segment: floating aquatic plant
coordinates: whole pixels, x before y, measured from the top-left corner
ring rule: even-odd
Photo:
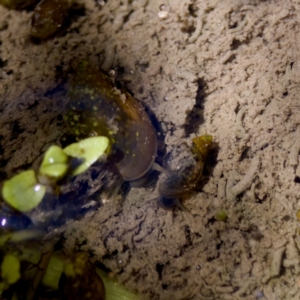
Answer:
[[[227,220],[228,216],[226,211],[224,210],[219,210],[215,215],[215,219],[218,221],[223,221],[223,222]]]
[[[69,156],[79,159],[83,159],[83,163],[82,163],[74,170],[73,175],[78,175],[86,170],[95,162],[102,156],[106,157],[105,153],[109,147],[109,143],[110,143],[108,138],[103,136],[95,136],[97,137],[92,137],[84,139],[77,143],[71,144],[62,150]]]
[[[20,271],[20,262],[18,258],[12,254],[6,254],[4,257],[4,258],[1,265],[1,273],[3,282],[7,283],[9,285],[14,283],[18,281],[21,276]]]
[[[32,170],[21,172],[21,173],[4,182],[2,190],[2,195],[5,201],[11,206],[17,210],[22,212],[26,212],[31,210],[39,204],[43,198],[46,192],[46,187],[43,185],[38,183],[35,174],[36,173]]]
[[[98,136],[96,137],[91,137],[72,144],[63,149],[57,146],[52,146],[47,150],[45,154],[39,170],[39,174],[47,177],[56,181],[62,178],[66,175],[69,168],[70,157],[82,160],[82,163],[74,170],[72,175],[78,175],[86,170],[96,161],[101,157],[106,158],[106,153],[109,149],[110,140],[106,137]],[[21,173],[4,182],[2,190],[2,195],[5,202],[17,210],[23,212],[28,212],[37,206],[42,200],[46,192],[47,179],[43,184],[39,182],[34,171],[32,170],[21,172]]]
[[[64,151],[59,147],[55,145],[52,145],[46,152],[39,170],[39,173],[56,179],[60,179],[66,174],[69,167],[68,162],[68,157]]]

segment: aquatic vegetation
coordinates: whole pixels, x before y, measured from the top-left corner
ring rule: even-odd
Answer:
[[[60,179],[67,173],[68,167],[68,159],[69,161],[67,154],[59,147],[55,145],[53,145],[47,150],[45,154],[39,170],[39,173],[56,179]]]
[[[88,169],[93,163],[99,159],[106,160],[106,152],[110,150],[108,138],[99,136],[100,137],[91,137],[72,144],[63,149],[57,146],[52,146],[47,150],[45,154],[37,175],[33,170],[24,171],[4,182],[2,190],[2,197],[7,204],[18,211],[27,212],[33,209],[40,204],[46,193],[46,188],[49,187],[52,192],[56,192],[55,187],[59,190],[59,185],[56,187],[56,182],[67,174],[67,171],[71,169],[71,175],[77,175]],[[73,171],[71,166],[72,158],[76,159],[80,162]]]
[[[132,185],[139,186],[144,184],[143,180],[150,172],[156,157],[157,147],[157,139],[155,130],[142,104],[133,97],[127,92],[116,87],[111,78],[110,78],[84,60],[78,66],[71,82],[70,99],[68,110],[65,119],[70,132],[79,139],[85,138],[91,136],[104,136],[108,137],[112,145],[112,156],[115,161],[121,175],[125,181],[130,181]]]
[[[17,210],[22,212],[26,212],[31,210],[39,204],[42,200],[46,192],[46,186],[39,184],[36,178],[34,170],[29,170],[21,173],[4,182],[2,190],[2,195],[5,201],[11,206]]]
[[[140,299],[138,295],[127,290],[123,286],[119,284],[104,271],[96,267],[90,262],[88,254],[84,252],[78,252],[67,256],[62,253],[54,252],[54,242],[48,241],[41,247],[32,247],[38,239],[37,235],[32,235],[30,247],[21,243],[19,239],[13,239],[8,243],[1,245],[0,252],[0,297],[4,299],[37,299],[42,292],[46,299],[55,292],[60,294],[60,299],[66,299],[79,300],[83,299],[130,300]]]
[[[77,175],[85,171],[95,162],[101,158],[102,161],[106,160],[106,158],[110,148],[110,144],[108,138],[104,136],[99,136],[95,137],[91,137],[72,144],[63,149],[63,152],[67,154],[69,157],[73,157],[83,161],[72,173],[72,175]]]
[[[11,254],[6,254],[3,259],[1,266],[1,270],[2,282],[0,282],[0,291],[2,285],[2,289],[18,281],[21,276],[20,271],[20,262],[16,256]]]
[[[226,221],[228,217],[227,212],[224,210],[220,210],[218,211],[217,211],[215,215],[215,219],[218,221]]]
[[[159,195],[159,204],[165,208],[169,208],[177,206],[185,210],[179,201],[183,198],[189,195],[196,187],[202,176],[203,167],[212,144],[212,136],[208,135],[204,135],[194,138],[192,141],[194,146],[190,147],[186,144],[181,144],[173,150],[169,158],[169,169],[165,177],[159,185],[158,189]]]

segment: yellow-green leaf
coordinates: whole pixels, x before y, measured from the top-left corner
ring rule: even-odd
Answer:
[[[46,152],[39,170],[39,173],[56,179],[61,179],[66,173],[68,169],[68,158],[64,151],[59,147],[55,145],[52,145]]]
[[[22,212],[30,211],[38,205],[44,197],[46,190],[45,186],[38,184],[33,169],[28,171],[24,171],[8,180],[4,182],[2,190],[2,195],[4,199],[9,205],[18,210]]]
[[[20,263],[18,259],[18,258],[13,255],[9,254],[6,254],[4,257],[1,267],[1,269],[2,279],[9,284],[12,284],[18,281],[20,277]]]
[[[81,164],[74,170],[73,175],[78,175],[86,170],[96,161],[102,156],[104,155],[109,146],[109,138],[102,136],[97,137],[92,137],[79,141],[81,142],[71,144],[62,150],[69,156],[80,159],[84,160],[82,164]]]
[[[224,210],[219,210],[215,215],[215,219],[219,221],[226,221],[228,216],[227,217],[227,212]]]

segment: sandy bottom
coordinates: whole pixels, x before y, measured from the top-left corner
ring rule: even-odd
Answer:
[[[110,205],[103,205],[80,220],[70,221],[65,232],[66,248],[89,251],[95,261],[99,261],[112,271],[127,287],[143,294],[142,299],[300,299],[300,273],[298,225],[296,215],[300,189],[299,140],[300,48],[300,5],[298,0],[273,1],[245,0],[162,1],[150,0],[110,0],[102,7],[89,0],[81,0],[72,14],[71,24],[63,34],[43,43],[35,44],[28,38],[32,11],[10,11],[0,6],[0,25],[1,161],[1,178],[4,179],[21,170],[37,165],[41,155],[50,145],[58,141],[65,130],[62,118],[68,99],[66,95],[66,83],[71,71],[81,59],[86,59],[106,71],[115,70],[116,78],[154,113],[165,135],[166,152],[197,135],[208,133],[212,135],[217,146],[207,179],[200,190],[184,201],[184,205],[192,212],[190,216],[177,209],[166,211],[150,200],[157,195],[156,188],[132,188],[118,213],[113,213]],[[217,221],[213,216],[222,209],[228,213],[227,222]],[[98,201],[107,202],[103,195]]]

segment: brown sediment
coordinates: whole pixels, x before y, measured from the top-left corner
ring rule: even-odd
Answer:
[[[299,99],[300,83],[299,50],[300,30],[298,24],[300,6],[296,0],[284,1],[233,0],[215,1],[130,1],[110,0],[100,9],[92,0],[80,1],[85,7],[85,15],[78,16],[63,34],[40,44],[34,44],[29,40],[31,11],[12,11],[0,6],[0,68],[1,108],[0,121],[2,178],[10,177],[20,169],[37,165],[41,154],[51,143],[55,143],[65,129],[61,116],[65,113],[67,76],[80,60],[85,59],[106,71],[114,69],[118,78],[134,96],[151,108],[165,131],[165,141],[168,152],[181,141],[188,141],[197,135],[211,134],[219,147],[215,163],[202,190],[183,202],[194,216],[189,218],[179,210],[166,211],[158,207],[154,201],[147,201],[158,195],[155,189],[131,189],[118,214],[112,214],[110,205],[104,205],[96,212],[79,221],[70,222],[65,234],[67,247],[89,251],[108,268],[129,288],[138,290],[147,299],[235,299],[240,296],[246,299],[299,299],[299,289],[295,284],[299,278],[299,237],[295,233],[297,226],[296,212],[299,208],[299,167],[293,146],[299,140]],[[257,157],[261,160],[249,182],[244,179]],[[226,222],[215,221],[214,215],[221,209],[226,210],[228,218]],[[162,3],[168,7],[168,13],[161,19],[158,14]],[[186,137],[186,120],[193,122],[194,117],[197,126],[190,126]],[[206,91],[199,97],[199,81]],[[290,151],[294,162],[290,164]]]

